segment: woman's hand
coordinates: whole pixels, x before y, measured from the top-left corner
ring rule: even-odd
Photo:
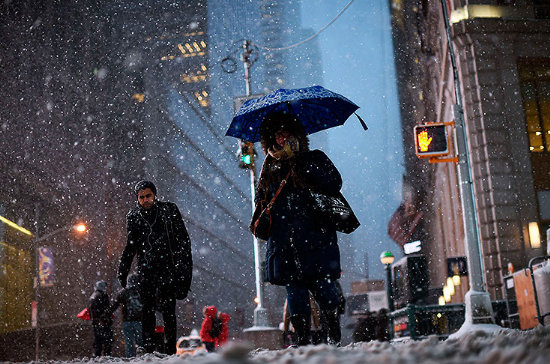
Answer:
[[[299,149],[299,141],[293,136],[289,136],[285,141],[283,146],[275,145],[268,150],[270,155],[279,160],[292,158]]]

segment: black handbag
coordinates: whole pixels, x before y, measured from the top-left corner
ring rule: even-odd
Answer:
[[[334,229],[337,231],[348,234],[356,230],[361,225],[357,218],[346,199],[344,197],[340,191],[334,195],[329,195],[315,191],[309,190],[311,206],[314,217],[321,226]]]
[[[290,176],[291,171],[290,169],[286,176],[282,181],[278,189],[269,203],[266,206],[266,199],[260,201],[256,206],[254,210],[252,220],[249,227],[254,236],[262,240],[268,240],[271,234],[272,220],[271,209],[276,199],[280,193],[282,189],[287,182],[289,176]]]

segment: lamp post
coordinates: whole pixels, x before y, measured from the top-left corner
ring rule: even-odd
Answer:
[[[81,222],[76,224],[73,223],[59,228],[52,231],[40,237],[37,234],[33,242],[36,258],[35,294],[36,312],[35,335],[35,361],[39,362],[39,345],[40,341],[39,328],[39,298],[40,276],[40,264],[38,255],[39,243],[53,236],[62,232],[67,232],[73,230],[78,234],[84,234],[89,228],[83,223]]]
[[[264,304],[264,292],[263,269],[263,264],[261,254],[260,240],[254,236],[253,238],[254,250],[255,273],[256,291],[257,296],[255,301],[257,305],[254,311],[254,327],[269,327],[268,311]],[[244,76],[246,88],[246,96],[249,97],[252,95],[251,90],[251,68],[254,61],[251,57],[253,50],[250,41],[244,39],[242,46],[241,60],[244,65]],[[256,174],[255,165],[252,158],[249,168],[250,168],[250,180],[252,207],[252,212],[255,207]],[[250,144],[249,149],[249,155],[253,156],[255,152],[253,144]]]
[[[392,282],[391,265],[394,261],[395,257],[390,251],[383,251],[380,257],[380,260],[385,267],[386,275],[386,290],[388,303],[388,307],[390,314],[394,309],[393,295],[392,286]]]
[[[464,230],[464,241],[468,266],[470,288],[464,297],[465,311],[465,321],[459,331],[451,335],[450,338],[458,338],[470,331],[478,330],[491,332],[500,329],[494,322],[494,315],[490,298],[485,286],[483,260],[481,254],[481,241],[477,218],[477,214],[471,170],[470,156],[469,154],[461,88],[453,41],[451,34],[447,1],[441,0],[444,24],[446,33],[449,54],[453,73],[456,104],[453,108],[455,119],[457,150],[459,160],[457,168]]]

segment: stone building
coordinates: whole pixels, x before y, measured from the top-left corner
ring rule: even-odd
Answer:
[[[460,84],[469,152],[486,285],[492,300],[503,298],[503,276],[507,274],[509,262],[517,269],[525,268],[530,258],[543,254],[545,248],[544,233],[550,226],[550,57],[550,2],[541,0],[477,1],[447,0]],[[456,167],[454,163],[430,163],[416,158],[413,134],[413,126],[430,122],[449,122],[453,120],[453,106],[456,102],[453,76],[440,1],[392,0],[392,22],[401,107],[406,166],[404,200],[413,201],[414,209],[423,212],[423,252],[428,257],[430,285],[434,296],[439,295],[448,275],[448,258],[465,256],[464,233]],[[461,302],[468,288],[467,279],[463,277],[461,286],[450,302]],[[451,148],[452,157],[457,151]]]

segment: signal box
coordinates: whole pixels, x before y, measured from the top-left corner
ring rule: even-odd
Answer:
[[[439,156],[445,156],[449,154],[449,143],[446,125],[446,123],[433,123],[420,125],[414,127],[415,147],[416,154],[418,158],[429,158]]]

